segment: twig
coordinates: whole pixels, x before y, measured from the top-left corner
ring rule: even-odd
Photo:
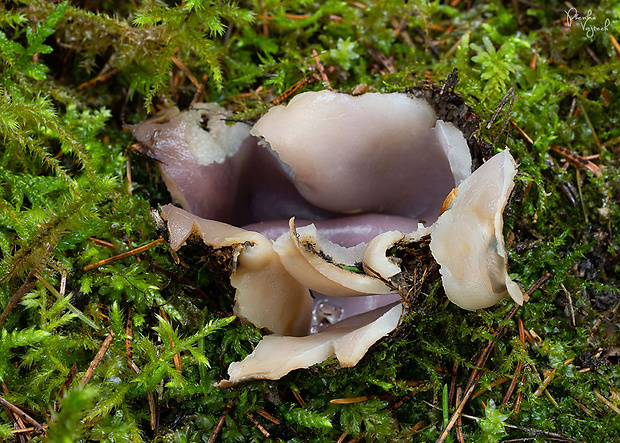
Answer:
[[[341,398],[329,400],[331,404],[352,404],[356,403],[365,402],[373,399],[377,396],[372,395],[370,396],[365,396],[350,398]]]
[[[287,100],[307,85],[311,83],[316,80],[315,76],[316,74],[310,75],[304,77],[286,90],[271,101],[271,105],[277,105]]]
[[[506,316],[502,322],[502,326],[498,328],[494,335],[494,340],[489,340],[489,342],[478,359],[475,365],[478,369],[474,369],[466,387],[465,392],[461,401],[458,405],[452,417],[440,436],[435,443],[443,443],[449,434],[470,398],[473,395],[475,387],[485,370],[484,366],[491,353],[494,348],[496,343],[504,334],[508,327],[508,321],[513,318],[519,308],[519,305],[515,305]],[[526,293],[527,297],[531,296],[536,290],[553,276],[546,270],[544,275],[530,287]]]
[[[269,413],[263,409],[258,409],[256,412],[264,418],[268,420],[277,425],[281,424],[281,420]]]
[[[0,397],[0,403],[7,408],[18,417],[20,417],[35,427],[35,432],[45,432],[45,431],[41,424],[40,424],[21,409],[9,402],[2,397]]]
[[[553,438],[566,443],[580,443],[579,441],[571,437],[566,434],[553,432],[524,426],[508,424],[506,422],[504,425],[506,428],[518,430],[529,434],[535,436],[543,436],[547,438]],[[483,420],[479,417],[466,414],[461,414],[461,417],[471,420],[478,421]],[[423,400],[423,402],[433,409],[437,410],[441,410],[441,408],[427,401]]]
[[[551,145],[551,150],[560,154],[565,157],[567,161],[579,167],[584,168],[592,172],[599,178],[602,176],[602,172],[599,166],[582,156],[570,150],[560,146],[556,145]]]
[[[595,396],[603,402],[607,406],[619,415],[620,415],[620,408],[614,404],[597,391],[596,390],[592,391],[594,392]]]
[[[462,419],[459,415],[456,425],[455,433],[456,437],[458,443],[464,443],[464,437],[462,427]],[[461,389],[460,387],[456,389],[456,402],[457,406],[461,402],[462,398],[462,387]]]
[[[264,436],[268,438],[270,437],[270,433],[257,421],[254,418],[250,412],[246,412],[246,414],[252,422],[261,432]]]
[[[511,380],[511,378],[509,377],[502,377],[502,378],[495,380],[491,383],[490,384],[488,388],[483,388],[479,390],[472,395],[472,399],[474,399],[481,395],[490,389]]]
[[[33,289],[35,284],[37,280],[36,276],[37,270],[33,269],[28,275],[25,281],[22,285],[17,291],[9,300],[6,305],[0,317],[0,325],[2,325],[11,311],[23,297]]]
[[[3,406],[5,411],[9,417],[9,419],[13,422],[15,427],[17,427],[16,432],[25,429],[26,427],[22,419],[11,411],[7,406]],[[26,435],[18,434],[17,439],[19,443],[24,443],[32,438],[29,433],[30,431],[25,432]],[[5,394],[10,394],[7,386],[2,380],[1,384],[2,390]]]
[[[616,39],[612,34],[608,34],[613,45],[615,49],[618,54],[618,58],[620,58],[620,45]]]
[[[103,358],[108,349],[111,344],[115,334],[113,331],[110,331],[90,365],[80,383],[81,387],[84,387],[88,382],[94,373],[95,370]]]
[[[572,296],[562,283],[560,285],[567,297],[569,302],[569,306],[571,317],[572,322],[572,326],[575,327],[576,326],[575,315],[572,300]]]
[[[200,88],[201,84],[199,83],[195,77],[183,63],[177,58],[173,56],[169,57],[173,63],[183,72],[196,88]]]
[[[73,365],[70,369],[62,385],[57,394],[57,398],[61,398],[66,391],[68,390],[71,385],[74,378],[77,372],[77,367],[74,363]]]
[[[114,68],[105,73],[101,74],[96,77],[85,82],[81,84],[77,87],[77,90],[82,90],[95,85],[95,84],[104,82],[105,81],[118,73],[118,69]]]
[[[499,132],[497,136],[493,142],[494,145],[504,131],[507,124],[510,119],[510,115],[516,98],[515,87],[513,86],[507,91],[500,101],[498,107],[487,124],[486,129],[490,129],[499,114],[507,102],[510,101],[508,109]]]
[[[510,120],[510,122],[517,130],[520,134],[528,143],[533,144],[534,144],[534,142],[525,131],[518,126],[513,120]]]
[[[225,421],[225,418],[232,408],[233,404],[229,402],[223,411],[214,430],[208,440],[208,443],[214,443],[216,440],[219,434],[220,433]]]
[[[329,80],[326,74],[322,63],[316,50],[313,47],[312,52],[312,53],[316,62],[319,73],[323,82],[324,86],[331,90],[332,88]]]
[[[375,48],[371,46],[367,49],[373,58],[380,63],[391,73],[397,72],[395,68],[387,57]]]
[[[301,407],[305,407],[305,402],[301,396],[297,391],[293,390],[292,391],[294,396],[300,405]]]
[[[109,242],[92,237],[89,237],[88,240],[91,241],[96,244],[107,247],[113,249],[117,249],[117,247],[113,244]]]
[[[32,432],[39,433],[48,428],[48,424],[42,424],[39,429],[38,429],[34,427],[23,428],[14,430],[11,431],[12,434],[17,434],[28,433]]]
[[[161,243],[166,242],[162,237],[147,244],[132,250],[100,261],[83,267],[83,271],[88,271],[110,263],[119,260],[136,255],[149,249]]]

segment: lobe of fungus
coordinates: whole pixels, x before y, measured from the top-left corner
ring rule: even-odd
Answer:
[[[461,184],[450,208],[444,212],[433,226],[430,247],[434,257],[441,266],[442,281],[446,294],[452,302],[465,309],[473,310],[492,306],[508,294],[519,304],[523,304],[524,295],[519,285],[510,279],[507,273],[507,259],[503,237],[503,211],[514,185],[513,179],[516,173],[516,164],[509,151],[505,150],[485,163]]]
[[[308,290],[291,277],[282,265],[278,256],[273,249],[271,241],[257,232],[249,231],[216,221],[203,219],[171,205],[167,205],[162,208],[162,216],[167,222],[170,235],[170,245],[173,250],[177,250],[193,234],[199,235],[204,243],[216,249],[229,247],[234,249],[237,255],[235,268],[231,273],[231,285],[236,288],[235,303],[235,314],[261,328],[266,328],[277,334],[298,335],[305,335],[309,328],[312,309],[312,299]]]
[[[318,92],[308,92],[295,96],[288,105],[271,108],[252,128],[251,133],[265,139],[283,162],[291,168],[295,186],[306,199],[321,208],[340,213],[385,212],[430,220],[434,220],[439,214],[441,203],[447,194],[471,172],[471,158],[468,146],[461,132],[451,124],[439,120],[431,106],[424,100],[402,93],[381,94],[372,93],[356,96],[326,90]]]

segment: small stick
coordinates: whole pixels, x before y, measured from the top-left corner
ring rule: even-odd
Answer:
[[[379,62],[391,73],[397,72],[395,68],[387,57],[375,48],[371,46],[368,49],[368,50],[375,60]]]
[[[264,418],[268,420],[277,425],[281,424],[281,420],[275,417],[263,409],[258,409],[256,412]]]
[[[0,317],[0,325],[2,325],[12,310],[26,294],[30,292],[34,287],[35,283],[37,280],[36,273],[37,275],[37,270],[33,268],[28,275],[25,281],[22,285],[17,291],[9,300],[6,305]]]
[[[22,419],[11,411],[7,406],[3,406],[5,411],[14,425],[17,429],[15,430],[22,430],[26,427]],[[24,443],[32,438],[27,430],[25,435],[18,434],[18,439],[20,443],[24,442]],[[2,391],[6,394],[10,393],[9,392],[7,385],[3,382],[1,382]]]
[[[29,423],[34,426],[37,432],[45,432],[41,424],[40,424],[21,409],[9,402],[2,397],[0,397],[0,403],[7,408],[18,417],[22,418]]]
[[[352,404],[356,403],[365,402],[373,399],[377,397],[373,395],[370,396],[364,396],[352,398],[342,398],[330,400],[331,405],[332,404]]]
[[[57,394],[58,398],[62,397],[64,393],[68,390],[71,385],[74,378],[77,372],[77,367],[74,363],[73,365],[70,369],[62,385]]]
[[[462,417],[459,416],[456,425],[455,433],[458,443],[464,443],[464,437],[462,427]],[[462,388],[458,387],[456,391],[456,405],[460,404],[462,397]]]
[[[300,405],[301,407],[305,407],[305,402],[301,396],[297,391],[293,390],[292,391],[294,396]]]
[[[173,63],[184,73],[196,88],[200,88],[202,86],[201,85],[185,65],[177,58],[173,56],[169,57]]]
[[[556,145],[551,145],[551,150],[560,154],[564,156],[566,160],[575,165],[579,167],[585,168],[593,173],[599,178],[602,176],[602,172],[599,166],[582,156],[566,148]]]
[[[572,322],[572,326],[575,327],[576,325],[574,310],[572,301],[572,297],[570,293],[565,287],[562,282],[560,285],[566,294],[567,297],[569,302],[569,306],[571,317]]]
[[[246,412],[246,414],[255,426],[257,426],[257,427],[265,437],[269,438],[270,436],[269,432],[257,421],[254,418],[250,412]]]
[[[510,122],[517,130],[520,134],[528,143],[533,144],[534,144],[534,142],[525,131],[518,126],[513,120],[510,120]]]
[[[486,130],[490,129],[495,120],[501,111],[508,100],[510,101],[509,105],[508,110],[501,126],[500,131],[497,136],[493,142],[494,145],[501,135],[503,133],[508,122],[509,121],[513,106],[516,99],[515,87],[513,86],[508,90],[504,96],[500,101],[499,105],[492,117],[486,125]]]
[[[232,403],[228,403],[222,414],[219,419],[214,430],[208,440],[208,443],[214,443],[216,440],[219,434],[220,433],[225,421],[225,418],[232,408]]]
[[[595,396],[603,402],[607,406],[619,415],[620,415],[620,408],[614,404],[597,391],[596,390],[592,391],[594,392]]]
[[[115,334],[113,331],[110,331],[90,365],[80,383],[81,387],[84,387],[88,382],[94,373],[95,370],[103,358],[108,349],[111,344]]]
[[[131,165],[130,156],[127,156],[126,163],[126,177],[128,182],[127,191],[129,195],[132,195],[132,184]]]
[[[113,249],[117,249],[116,246],[109,242],[92,237],[89,237],[88,240],[91,241],[96,244],[107,247]]]
[[[322,63],[316,50],[313,47],[312,52],[312,53],[315,59],[317,66],[318,70],[324,85],[329,89],[331,90],[332,88],[329,80],[326,74]]]
[[[451,405],[454,401],[454,400],[456,393],[456,386],[458,367],[458,363],[455,359],[453,366],[450,384],[449,398],[449,402]]]
[[[511,380],[511,378],[509,377],[502,377],[502,378],[495,380],[491,383],[490,382],[489,388],[483,388],[479,390],[472,395],[472,400],[476,398],[484,393],[490,389],[506,382]]]
[[[345,430],[340,436],[337,441],[337,443],[343,443],[345,438],[349,435],[348,434]]]
[[[39,433],[48,428],[48,424],[44,424],[40,425],[41,430],[34,427],[23,428],[14,430],[11,431],[12,434],[16,434],[18,435],[24,433],[28,433],[32,432]]]
[[[83,271],[88,271],[113,262],[119,260],[136,255],[149,249],[161,243],[165,243],[165,239],[160,238],[133,250],[120,254],[116,256],[105,259],[93,264],[87,265],[83,267]]]
[[[612,44],[617,52],[618,54],[619,59],[620,57],[620,45],[616,39],[612,34],[608,34],[611,40]]]
[[[61,276],[60,289],[59,293],[60,292],[61,297],[64,297],[66,289],[67,276],[67,272],[65,271],[64,270]]]
[[[132,345],[133,327],[133,323],[131,319],[131,311],[130,313],[127,320],[126,327],[126,334],[127,338],[125,340],[126,349],[126,353],[128,358],[132,358],[133,353],[132,352]]]
[[[304,87],[309,84],[315,80],[312,74],[304,77],[286,90],[271,101],[271,105],[276,105],[281,103],[285,101],[294,95]]]
[[[118,73],[118,69],[114,68],[107,72],[100,75],[81,84],[77,87],[77,90],[82,90],[95,85],[95,84],[104,82],[105,81]]]
[[[475,369],[470,377],[463,396],[448,424],[444,429],[441,435],[436,441],[436,443],[443,443],[462,412],[466,404],[474,392],[475,386],[481,377],[485,370],[483,367],[495,346],[496,342],[502,337],[508,327],[508,322],[516,313],[520,305],[515,305],[503,320],[502,324],[494,334],[494,340],[489,340],[488,344],[478,359],[475,366],[481,369]],[[552,276],[547,270],[542,277],[530,287],[526,293],[526,296],[529,297]]]
[[[190,107],[194,105],[197,103],[205,89],[208,78],[207,74],[204,74],[201,80],[200,86],[197,89],[191,102],[190,103]]]

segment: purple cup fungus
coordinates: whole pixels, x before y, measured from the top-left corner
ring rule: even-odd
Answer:
[[[472,172],[472,156],[464,133],[444,116],[448,114],[421,93],[369,93],[357,96],[331,91],[300,93],[288,105],[271,108],[250,130],[246,124],[223,122],[227,112],[216,104],[202,104],[182,113],[175,109],[130,128],[133,134],[157,160],[173,200],[185,209],[169,205],[162,208],[173,251],[178,249],[189,239],[198,239],[210,248],[231,254],[230,283],[236,290],[234,311],[242,320],[271,331],[243,361],[231,364],[224,386],[250,379],[277,379],[295,369],[308,367],[335,355],[342,367],[354,366],[374,343],[398,327],[404,306],[401,288],[406,264],[389,250],[426,247],[431,262],[438,263],[446,295],[453,303],[470,310],[489,307],[508,295],[521,305],[525,299],[522,289],[507,275],[501,216],[513,186],[516,164],[507,149],[496,155]],[[461,118],[468,111],[460,102],[455,106]]]

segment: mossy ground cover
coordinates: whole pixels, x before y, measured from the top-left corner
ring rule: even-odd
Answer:
[[[435,441],[447,424],[481,354],[498,329],[505,329],[486,361],[475,390],[447,441],[573,441],[606,442],[620,440],[620,290],[620,157],[620,5],[608,0],[596,4],[528,1],[273,1],[209,2],[93,1],[83,2],[4,2],[0,4],[0,306],[3,310],[0,327],[0,438],[10,441],[340,441]],[[317,56],[332,87],[347,90],[364,83],[376,91],[392,91],[429,81],[439,83],[456,67],[461,78],[455,89],[484,121],[477,136],[499,148],[509,147],[521,166],[505,217],[511,276],[527,289],[548,271],[552,276],[510,320],[502,321],[513,306],[509,299],[481,312],[466,312],[447,302],[438,285],[406,319],[397,333],[374,347],[356,368],[341,369],[331,360],[307,370],[295,371],[277,382],[255,381],[224,390],[212,385],[225,377],[227,365],[248,355],[262,334],[232,317],[232,294],[218,261],[189,246],[176,261],[165,244],[149,211],[171,201],[154,162],[133,153],[131,136],[122,128],[170,105],[185,108],[195,101],[216,101],[233,109],[239,119],[257,119],[277,96],[293,85],[307,91],[325,88]],[[146,245],[143,252],[115,261],[105,260]]]

